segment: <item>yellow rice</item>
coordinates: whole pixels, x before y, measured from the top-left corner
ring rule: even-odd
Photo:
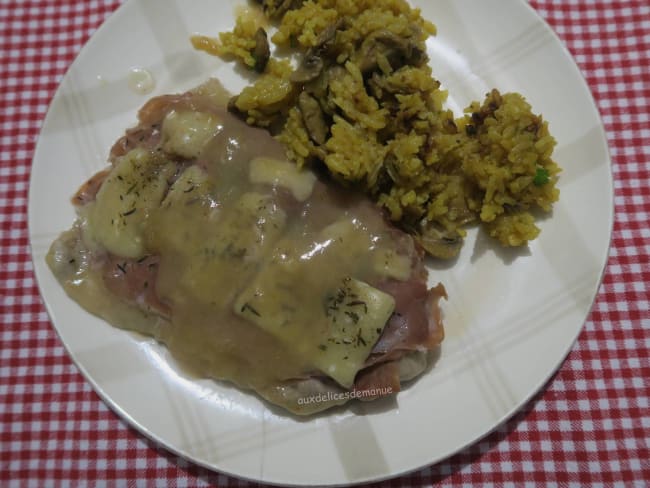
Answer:
[[[534,210],[550,211],[559,194],[556,184],[560,170],[552,158],[555,141],[542,117],[534,114],[522,95],[514,93],[500,94],[496,89],[487,94],[484,102],[472,102],[458,119],[444,106],[447,95],[435,78],[427,61],[425,40],[437,30],[404,0],[308,0],[282,15],[272,40],[278,46],[296,48],[302,52],[318,49],[329,29],[339,26],[328,47],[328,70],[336,69],[336,76],[329,76],[325,90],[317,81],[306,83],[292,82],[293,69],[288,61],[271,60],[263,74],[233,100],[233,106],[250,124],[270,128],[286,146],[288,157],[299,165],[324,163],[335,180],[365,192],[386,209],[388,216],[403,227],[419,235],[426,228],[434,229],[452,241],[465,235],[464,227],[471,222],[481,222],[488,233],[506,247],[523,245],[540,234],[533,215]],[[221,35],[218,47],[211,51],[220,55],[233,54],[247,65],[253,66],[245,53],[253,49],[252,36],[259,26],[241,15],[233,32]],[[407,39],[414,53],[409,62],[399,65],[388,55],[378,54],[371,73],[363,71],[368,51],[366,41],[374,37]],[[306,125],[298,97],[305,89],[319,102],[328,125],[327,140],[317,144]],[[278,16],[273,3],[265,2],[266,13]]]

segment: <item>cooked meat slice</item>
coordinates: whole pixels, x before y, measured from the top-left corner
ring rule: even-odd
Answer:
[[[107,289],[116,296],[132,304],[137,305],[162,316],[168,317],[171,311],[168,305],[162,302],[156,290],[156,284],[159,262],[158,256],[146,256],[137,260],[131,259],[126,259],[116,256],[109,256],[103,268],[103,279]]]
[[[82,185],[72,199],[73,205],[82,206],[95,200],[98,191],[110,172],[110,168],[99,172],[94,175]]]
[[[113,167],[91,178],[77,193],[78,223],[53,244],[47,261],[69,294],[87,309],[116,325],[151,335],[168,347],[174,357],[202,374],[255,390],[264,398],[297,414],[314,413],[358,397],[364,399],[398,392],[402,384],[427,368],[427,352],[438,346],[443,335],[438,302],[445,288],[427,289],[422,251],[408,234],[388,224],[379,208],[363,197],[327,183],[310,170],[301,171],[284,158],[284,148],[265,131],[249,127],[225,111],[226,96],[210,83],[188,93],[153,99],[140,110],[140,122],[113,148]],[[318,102],[304,91],[300,103],[315,142],[324,141],[328,134],[320,128]],[[325,76],[337,77],[337,69],[329,69]],[[321,401],[307,399],[321,394]]]
[[[157,146],[160,140],[160,126],[156,124],[147,126],[139,126],[136,128],[127,130],[124,136],[119,139],[113,146],[110,153],[110,159],[113,163],[119,157],[123,156],[136,147],[141,147],[151,149]]]
[[[447,296],[443,286],[439,285],[431,289],[427,289],[426,284],[421,281],[412,280],[407,282],[390,281],[379,285],[380,289],[394,297],[396,301],[395,311],[391,317],[382,334],[372,351],[375,361],[380,359],[382,355],[389,355],[397,351],[406,351],[431,349],[440,344],[444,336],[444,331],[438,305],[439,299]]]
[[[384,396],[383,392],[390,392],[390,394],[394,394],[400,391],[400,370],[399,361],[391,361],[373,365],[359,372],[354,385],[354,390],[359,391],[359,399],[366,401],[376,399],[377,397]]]

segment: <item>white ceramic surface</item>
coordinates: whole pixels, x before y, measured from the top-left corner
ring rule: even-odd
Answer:
[[[461,0],[415,1],[440,32],[427,43],[435,73],[450,92],[449,106],[457,111],[492,87],[523,92],[537,112],[542,112],[558,141],[555,157],[564,169],[559,185],[563,194],[552,215],[541,222],[542,234],[526,251],[500,251],[480,233],[472,230],[459,258],[453,265],[431,264],[431,282],[443,281],[450,297],[444,305],[447,335],[436,366],[391,400],[353,406],[303,421],[278,414],[254,396],[225,384],[189,377],[151,340],[112,327],[85,312],[65,295],[43,261],[50,242],[73,222],[74,214],[69,199],[81,182],[104,166],[110,145],[135,121],[136,111],[147,98],[128,89],[129,74],[134,67],[146,69],[155,77],[154,95],[185,90],[214,75],[234,92],[245,82],[228,63],[192,50],[187,37],[195,32],[212,34],[233,27],[236,1],[129,0],[92,37],[66,75],[47,114],[34,159],[29,204],[29,227],[37,279],[51,318],[70,355],[103,399],[130,424],[175,452],[205,466],[248,479],[291,484],[346,484],[389,477],[441,460],[493,430],[539,390],[564,359],[581,328],[597,290],[606,260],[612,222],[612,184],[606,139],[593,99],[573,60],[546,24],[522,0]]]

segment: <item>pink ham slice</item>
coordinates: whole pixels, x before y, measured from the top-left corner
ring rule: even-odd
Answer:
[[[73,197],[72,200],[73,205],[82,206],[94,201],[97,193],[110,173],[110,168],[97,173],[84,183],[78,190]]]
[[[394,297],[396,301],[395,310],[378,341],[373,348],[372,355],[386,355],[399,350],[407,351],[420,350],[429,350],[441,343],[444,337],[444,332],[438,303],[441,298],[446,298],[446,291],[441,284],[428,290],[426,284],[423,280],[412,279],[405,282],[394,281],[381,284],[378,288]]]
[[[146,256],[140,259],[126,259],[115,256],[109,255],[103,266],[103,280],[108,290],[116,296],[129,303],[158,314],[164,317],[168,317],[170,313],[169,307],[160,300],[155,288],[159,262],[159,256]]]

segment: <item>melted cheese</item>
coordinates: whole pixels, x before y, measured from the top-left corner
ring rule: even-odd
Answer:
[[[347,388],[351,387],[357,372],[361,369],[394,309],[395,302],[392,297],[360,281],[345,276],[336,284],[325,279],[322,287],[305,287],[306,293],[291,284],[304,283],[307,278],[302,273],[309,273],[308,269],[287,261],[281,261],[269,266],[256,277],[248,288],[239,296],[234,305],[235,312],[268,332],[319,370]]]
[[[221,128],[219,119],[214,115],[209,113],[187,110],[178,111],[172,110],[165,118],[162,127],[162,146],[164,150],[170,153],[189,159],[197,158],[201,153],[207,144]]]
[[[90,239],[96,242],[112,254],[132,258],[140,257],[145,254],[144,239],[144,228],[150,210],[159,205],[167,189],[167,179],[176,171],[176,165],[143,149],[134,149],[118,160],[115,167],[106,180],[97,194],[96,199],[88,213],[88,229],[91,235]]]

